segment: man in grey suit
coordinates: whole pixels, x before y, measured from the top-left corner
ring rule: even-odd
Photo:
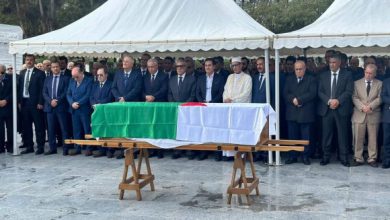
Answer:
[[[196,100],[195,92],[196,86],[196,80],[194,75],[186,75],[186,68],[187,66],[185,61],[183,58],[179,58],[176,62],[177,75],[172,76],[169,81],[168,96],[168,102],[192,102]],[[172,157],[172,159],[178,159],[181,155],[180,151],[174,150]],[[192,157],[192,155],[189,156]]]
[[[340,55],[334,53],[329,60],[329,65],[330,71],[326,71],[320,74],[319,78],[318,93],[319,98],[318,111],[319,114],[322,118],[322,139],[323,157],[320,163],[322,166],[327,165],[330,161],[331,151],[331,147],[333,135],[337,132],[339,149],[339,157],[343,166],[349,167],[350,165],[348,157],[348,134],[350,115],[352,111],[352,105],[351,98],[353,90],[353,81],[351,73],[340,67],[341,61]],[[337,130],[333,130],[335,125]]]
[[[370,64],[366,66],[364,73],[364,78],[357,80],[354,84],[354,92],[352,98],[354,105],[354,109],[352,117],[352,120],[354,132],[354,160],[352,163],[353,167],[364,164],[363,151],[363,146],[367,129],[368,137],[368,149],[369,157],[367,160],[368,164],[373,167],[379,167],[376,161],[377,157],[377,138],[381,114],[381,98],[380,96],[382,88],[382,81],[375,79],[377,67],[373,64]]]

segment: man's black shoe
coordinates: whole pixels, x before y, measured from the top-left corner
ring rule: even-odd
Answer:
[[[48,155],[57,154],[57,151],[52,150],[48,150],[50,151],[44,153],[44,155]]]
[[[329,164],[329,159],[322,159],[320,163],[321,166],[325,166],[325,165]]]
[[[341,164],[346,167],[350,167],[350,163],[347,161],[342,161]]]
[[[303,164],[306,165],[310,165],[311,163],[309,158],[303,158]]]
[[[27,149],[21,152],[21,154],[26,154],[35,152],[34,151],[34,149],[30,148]]]
[[[35,153],[35,155],[39,155],[44,153],[44,152],[43,148],[38,148],[38,149]]]
[[[286,164],[292,164],[297,162],[297,158],[290,158],[286,160],[285,163]]]

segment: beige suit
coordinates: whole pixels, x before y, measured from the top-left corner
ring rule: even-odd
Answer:
[[[381,118],[381,111],[380,107],[381,103],[381,99],[380,95],[382,88],[382,82],[376,79],[372,79],[371,87],[368,97],[367,94],[367,84],[365,78],[363,78],[355,82],[354,86],[354,90],[352,98],[354,107],[352,118],[353,127],[354,131],[354,157],[357,162],[364,162],[363,153],[363,145],[365,138],[366,130],[368,134],[368,151],[369,155],[368,162],[376,161],[377,157],[377,138],[378,130]],[[372,111],[373,112],[367,113],[363,112],[362,109],[365,105],[369,105]]]

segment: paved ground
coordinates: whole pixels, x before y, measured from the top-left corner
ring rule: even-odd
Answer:
[[[252,206],[240,205],[241,200],[234,196],[232,205],[227,205],[226,189],[230,180],[232,162],[216,162],[211,159],[204,161],[190,161],[185,158],[174,160],[167,158],[150,160],[155,177],[156,192],[151,192],[148,187],[142,191],[143,201],[135,201],[135,192],[126,192],[124,200],[119,200],[118,184],[121,180],[123,164],[121,160],[80,156],[73,157],[60,155],[38,156],[32,154],[20,156],[0,154],[0,219],[123,219],[131,217],[135,219],[274,219],[390,219],[390,174],[388,170],[366,166],[347,168],[335,162],[322,168],[317,161],[310,165],[296,164],[287,166],[271,167],[256,163],[257,175],[261,176],[260,197],[250,196],[255,201]]]

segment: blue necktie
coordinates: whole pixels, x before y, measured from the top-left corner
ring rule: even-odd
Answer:
[[[53,84],[52,89],[53,87],[52,95],[53,93],[53,99],[57,99],[57,88],[58,76],[54,76]]]

